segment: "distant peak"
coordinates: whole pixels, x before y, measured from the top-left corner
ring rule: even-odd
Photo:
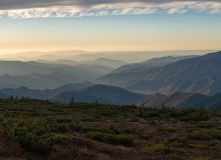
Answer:
[[[29,88],[22,86],[16,89],[20,90],[29,90]]]

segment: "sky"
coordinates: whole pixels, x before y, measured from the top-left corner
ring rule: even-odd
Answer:
[[[209,0],[195,1],[185,0],[181,1],[169,0],[139,0],[135,1],[129,0],[8,0],[6,1],[0,0],[0,54],[25,51],[45,51],[68,50],[103,51],[154,51],[177,50],[221,50],[221,0]]]

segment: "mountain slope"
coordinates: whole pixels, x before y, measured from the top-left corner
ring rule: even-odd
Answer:
[[[107,58],[100,58],[98,59],[97,59],[93,61],[84,62],[84,63],[94,65],[106,66],[114,68],[120,67],[121,66],[126,64],[128,63],[120,60],[115,60]]]
[[[82,82],[87,80],[91,80],[97,77],[108,73],[114,69],[106,66],[92,65],[87,64],[83,65],[69,66],[70,65],[53,64],[33,62],[6,61],[0,61],[0,89],[7,88],[14,88],[22,86],[32,89],[36,89],[55,88],[55,87],[70,83],[77,83]]]
[[[8,96],[1,93],[0,92],[0,97],[1,99],[8,98]]]
[[[40,99],[44,100],[54,95],[55,94],[62,92],[69,91],[76,91],[90,86],[95,85],[91,82],[87,81],[86,82],[73,84],[67,84],[60,87],[54,89],[36,90],[30,89],[26,87],[20,87],[15,89],[9,88],[7,88],[0,90],[0,93],[4,94],[7,97],[11,96],[20,98],[23,97],[27,97],[36,99]]]
[[[86,64],[72,66],[70,65],[58,64],[40,63],[32,61],[28,62],[14,61],[0,61],[0,75],[6,75],[4,74],[11,75],[28,75],[33,73],[48,74],[55,72],[62,72],[67,71],[72,72],[79,75],[79,76],[94,75],[93,77],[99,76],[109,72],[113,70],[114,69],[110,67],[93,64],[92,65]]]
[[[181,60],[176,62],[159,68],[153,69],[148,69],[143,71],[131,73],[127,73],[109,74],[99,78],[95,80],[97,83],[101,83],[113,85],[123,87],[126,89],[142,93],[157,93],[170,94],[178,91],[183,92],[195,92],[210,95],[215,94],[221,92],[221,50],[220,52],[212,53],[206,55],[188,59]]]
[[[89,103],[94,102],[98,101],[96,102],[107,104],[117,104],[126,105],[133,104],[139,100],[145,97],[144,95],[133,93],[121,88],[111,86],[101,85],[95,85],[84,89],[80,91],[76,91],[72,92],[73,91],[67,92],[63,92],[55,95],[48,99],[52,101],[66,102],[66,103],[70,102],[72,96],[75,100],[77,102],[87,102]]]
[[[112,73],[118,73],[127,72],[125,73],[134,72],[142,71],[144,70],[158,68],[171,63],[184,59],[196,57],[195,55],[192,55],[188,56],[177,56],[175,57],[171,56],[156,58],[151,59],[140,63],[136,63],[125,65],[122,66],[118,68],[111,72]]]
[[[120,60],[115,60],[107,58],[98,58],[98,59],[91,61],[77,61],[62,59],[60,59],[56,61],[52,61],[38,60],[38,62],[52,64],[62,64],[74,66],[77,65],[89,65],[104,66],[112,68],[116,68],[126,64],[128,63]]]
[[[148,96],[136,103],[139,106],[152,106],[161,107],[163,103],[166,106],[171,107],[171,106],[179,108],[199,108],[204,107],[208,109],[212,108],[215,109],[220,109],[221,107],[221,94],[217,94],[213,96],[209,96],[196,93],[189,93],[185,92],[181,93],[182,92],[177,92],[171,95],[156,94],[150,95]]]

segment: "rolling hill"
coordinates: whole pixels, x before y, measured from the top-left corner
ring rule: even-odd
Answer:
[[[116,68],[121,66],[127,64],[127,62],[120,60],[116,60],[108,58],[99,58],[93,61],[80,62],[83,63],[93,65],[107,66],[112,68]]]
[[[64,85],[54,89],[36,90],[30,89],[26,87],[20,87],[15,89],[11,88],[0,89],[0,97],[5,98],[11,96],[19,98],[23,97],[27,97],[35,99],[39,99],[43,100],[47,99],[55,94],[62,92],[69,91],[75,91],[80,90],[87,87],[94,85],[92,82],[87,81],[82,83],[68,84]],[[3,96],[1,96],[2,93]]]
[[[136,103],[136,102],[145,97],[145,95],[137,94],[138,93],[133,93],[121,88],[111,86],[101,85],[98,84],[84,89],[79,91],[72,91],[59,93],[49,98],[50,101],[57,102],[55,101],[69,103],[72,97],[74,97],[75,101],[78,102],[86,102],[90,103],[93,102],[93,103],[97,102],[107,104],[111,104],[130,105]]]
[[[106,66],[92,65],[87,64],[74,66],[59,64],[53,64],[33,62],[8,61],[0,61],[0,89],[7,88],[16,88],[22,86],[32,89],[40,89],[53,88],[70,83],[77,83],[82,82],[87,80],[91,80],[97,77],[108,73],[114,69]]]
[[[181,60],[164,66],[159,68],[143,70],[138,72],[128,73],[124,73],[108,74],[99,78],[95,80],[96,83],[100,83],[112,85],[122,87],[131,91],[148,94],[154,93],[171,94],[175,92],[186,92],[199,93],[208,95],[212,95],[221,92],[221,51],[219,52],[211,53],[206,55],[188,59]]]
[[[143,106],[147,107],[149,106],[153,107],[154,106],[159,108],[160,107],[164,104],[164,106],[182,108],[199,108],[204,107],[208,109],[219,109],[220,111],[221,105],[221,95],[220,93],[212,96],[209,96],[196,93],[189,93],[185,92],[181,93],[182,92],[177,92],[171,95],[167,95],[159,94],[160,93],[150,95],[141,100],[136,103],[139,106]]]
[[[48,74],[56,72],[60,72],[63,73],[66,71],[73,72],[73,74],[78,74],[75,76],[83,76],[88,77],[88,78],[92,76],[93,77],[107,73],[113,70],[113,68],[105,66],[97,65],[91,64],[93,65],[85,64],[78,65],[72,66],[70,65],[58,64],[40,63],[32,61],[28,62],[14,61],[0,61],[0,75],[29,75],[33,73]]]
[[[137,72],[145,70],[150,69],[158,68],[171,63],[184,59],[196,57],[196,55],[190,55],[188,56],[171,56],[156,58],[151,59],[140,63],[136,63],[125,65],[122,66],[118,68],[111,72],[112,73],[121,73],[125,72],[126,73],[133,72]]]
[[[79,65],[89,65],[104,66],[112,68],[116,68],[122,66],[120,65],[124,65],[128,63],[120,60],[115,60],[107,58],[98,58],[98,59],[91,61],[77,61],[62,59],[56,60],[58,61],[52,61],[40,60],[36,61],[41,63],[58,64],[62,64],[74,66]]]
[[[1,93],[0,92],[0,97],[1,99],[8,98],[8,96]]]

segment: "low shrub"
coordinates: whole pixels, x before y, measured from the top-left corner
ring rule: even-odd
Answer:
[[[53,145],[57,143],[68,140],[68,137],[60,135],[58,135],[54,133],[47,133],[50,131],[50,127],[46,121],[42,120],[29,120],[19,119],[21,120],[15,119],[5,119],[2,124],[4,128],[4,134],[19,143],[24,149],[42,154],[46,154],[47,155],[51,153]]]
[[[171,151],[170,147],[162,143],[158,144],[148,144],[144,146],[144,149],[155,153],[164,154],[169,154]]]
[[[209,141],[214,139],[221,140],[221,130],[215,129],[208,129],[206,130],[202,130],[189,135],[190,137],[196,140],[202,140]]]
[[[88,138],[99,141],[111,144],[116,144],[114,145],[118,144],[126,146],[132,146],[134,142],[134,140],[131,136],[123,135],[110,134],[95,132],[92,132],[88,133]]]

